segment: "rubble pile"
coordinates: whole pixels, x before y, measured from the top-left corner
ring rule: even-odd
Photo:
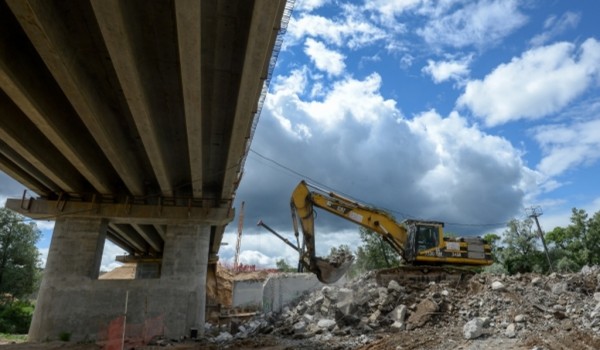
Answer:
[[[301,298],[278,314],[261,315],[227,330],[212,328],[214,336],[209,340],[220,343],[252,337],[258,334],[269,334],[288,339],[303,339],[319,344],[334,343],[343,348],[356,348],[389,334],[408,333],[427,328],[436,329],[432,334],[445,335],[452,334],[464,341],[493,337],[523,341],[534,336],[564,332],[577,331],[588,334],[600,345],[600,266],[584,267],[579,273],[542,275],[528,274],[510,276],[502,275],[479,274],[460,282],[453,281],[449,282],[412,284],[401,284],[393,280],[383,287],[377,284],[374,273],[368,273],[340,287],[326,286]]]

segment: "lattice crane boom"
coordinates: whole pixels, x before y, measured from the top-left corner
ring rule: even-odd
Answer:
[[[235,254],[234,261],[234,271],[237,271],[239,267],[239,261],[241,242],[242,234],[243,230],[244,210],[244,206],[245,202],[243,201],[242,200],[240,212],[238,219],[238,233],[237,237]]]

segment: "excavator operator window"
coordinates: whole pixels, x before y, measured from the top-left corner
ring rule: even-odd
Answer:
[[[417,250],[420,251],[433,248],[438,245],[438,235],[436,227],[428,226],[418,226],[417,231]]]

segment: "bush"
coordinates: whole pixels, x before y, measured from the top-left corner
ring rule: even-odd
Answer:
[[[29,329],[33,313],[33,304],[27,301],[23,301],[15,299],[14,298],[5,296],[0,301],[0,332],[14,334],[27,334]]]

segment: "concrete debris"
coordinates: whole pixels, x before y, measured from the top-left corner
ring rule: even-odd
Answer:
[[[483,334],[484,321],[482,319],[478,318],[474,318],[468,322],[463,326],[463,335],[465,339],[473,339],[477,338]]]
[[[381,338],[382,334],[396,334],[406,332],[437,334],[441,330],[461,326],[463,339],[474,342],[493,337],[510,344],[532,338],[544,339],[545,335],[560,332],[573,332],[584,333],[600,344],[600,267],[593,266],[582,269],[579,273],[563,274],[554,273],[548,276],[533,274],[520,274],[512,276],[479,274],[462,281],[443,281],[436,283],[410,283],[403,280],[392,281],[382,286],[377,283],[375,273],[368,273],[342,286],[327,286],[306,294],[284,307],[281,311],[258,315],[246,321],[234,332],[229,333],[221,327],[214,326],[205,328],[205,337],[216,344],[264,333],[283,338],[310,340],[317,343],[328,342],[345,349],[355,349],[362,345]]]
[[[499,281],[494,281],[491,286],[492,290],[501,291],[505,290],[505,287],[503,283]]]
[[[516,324],[514,323],[510,323],[507,327],[505,331],[505,333],[506,337],[511,338],[517,337],[516,336]]]

